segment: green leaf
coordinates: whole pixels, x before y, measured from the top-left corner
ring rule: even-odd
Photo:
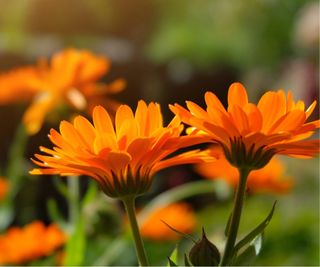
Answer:
[[[105,250],[92,265],[93,266],[106,266],[110,265],[120,257],[125,250],[128,245],[127,240],[122,237],[124,236],[121,236],[117,238],[108,243],[108,245]]]
[[[25,126],[21,123],[17,128],[15,134],[12,144],[9,151],[9,158],[6,170],[5,175],[10,181],[10,189],[8,198],[13,199],[19,190],[21,185],[20,180],[24,176],[26,171],[25,168],[25,160],[24,155],[26,146],[29,136],[26,131]]]
[[[6,202],[4,204],[0,205],[0,232],[8,227],[13,220],[14,218],[14,214],[12,206]]]
[[[185,266],[192,266],[190,262],[186,253],[184,255],[184,260]]]
[[[172,252],[170,256],[169,258],[168,256],[168,265],[166,266],[177,266],[178,256],[178,250],[177,245],[174,250]]]
[[[73,233],[68,241],[66,248],[66,253],[64,263],[65,266],[69,266],[82,265],[84,259],[85,249],[86,244],[85,239],[84,222],[83,218],[79,218]]]
[[[66,223],[66,222],[59,210],[56,201],[54,199],[50,198],[47,202],[47,208],[49,216],[52,221],[56,222],[61,225],[65,225]]]
[[[196,243],[196,242],[191,235],[184,233],[174,228],[164,221],[162,220],[160,221],[163,223],[169,228],[176,233],[182,236],[191,240],[195,243]]]
[[[191,263],[195,266],[218,266],[218,265],[220,261],[220,253],[216,246],[207,239],[204,229],[201,230],[203,230],[202,234],[202,238],[192,247],[189,253],[189,258]]]
[[[176,266],[178,265],[169,258],[171,257],[168,257],[168,262],[167,266]]]
[[[81,204],[82,208],[94,200],[98,192],[98,187],[96,183],[91,181],[90,180],[89,186],[83,199],[81,202]]]
[[[230,222],[231,224],[232,212],[229,216],[225,230],[224,235],[225,233],[226,238],[228,236],[229,232]]]
[[[234,249],[234,251],[235,253],[241,249],[243,247],[249,243],[253,240],[259,235],[263,233],[264,230],[267,226],[271,220],[274,212],[275,208],[277,202],[275,201],[271,210],[265,220],[261,223],[253,230],[240,241],[237,243]]]
[[[233,260],[233,264],[231,265],[242,266],[247,266],[251,264],[256,258],[260,252],[261,250],[263,238],[263,235],[261,234],[255,237],[255,238],[245,250],[238,256],[237,256],[235,260]]]
[[[53,183],[55,187],[58,191],[63,197],[68,198],[68,190],[67,186],[60,177],[55,176],[54,178],[53,176]]]

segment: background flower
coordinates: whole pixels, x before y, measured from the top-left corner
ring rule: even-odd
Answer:
[[[293,185],[293,181],[291,177],[286,177],[284,172],[285,170],[285,166],[278,158],[274,157],[270,161],[266,166],[258,170],[252,171],[249,175],[247,183],[247,191],[250,193],[288,193]],[[239,174],[236,168],[231,165],[226,159],[222,151],[218,148],[214,148],[212,149],[220,151],[219,157],[216,161],[209,163],[205,163],[196,165],[196,170],[199,174],[208,179],[221,179],[227,182],[230,186],[236,187],[239,178]]]
[[[50,111],[55,109],[63,104],[67,104],[78,110],[83,110],[87,108],[91,111],[93,105],[97,104],[97,98],[100,104],[106,104],[106,108],[114,112],[118,104],[111,100],[107,99],[103,100],[101,97],[119,92],[124,88],[125,82],[119,79],[110,84],[97,83],[97,80],[107,73],[110,67],[110,62],[106,57],[102,56],[96,55],[86,50],[66,49],[53,55],[50,63],[43,59],[39,60],[39,64],[33,67],[18,68],[0,76],[0,87],[3,88],[0,92],[0,104],[7,104],[13,102],[28,101],[32,102],[25,112],[23,119],[29,133],[34,134],[40,130],[43,121]]]
[[[5,177],[0,177],[0,201],[4,199],[6,196],[8,192],[9,184],[7,180],[8,179],[3,178]]]
[[[22,228],[14,227],[8,229],[6,233],[0,235],[0,264],[15,264],[19,265],[21,264],[25,264],[29,262],[51,254],[58,248],[64,244],[66,240],[66,235],[59,229],[57,225],[52,224],[47,227],[40,221],[35,221]]]
[[[147,217],[141,226],[141,234],[143,237],[157,241],[176,240],[182,237],[176,233],[165,224],[167,224],[174,229],[186,234],[192,233],[195,229],[197,220],[195,215],[190,205],[186,203],[175,203],[168,206],[156,210]]]

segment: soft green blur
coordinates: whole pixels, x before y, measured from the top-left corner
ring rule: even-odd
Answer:
[[[228,85],[236,80],[245,83],[252,103],[267,89],[290,88],[297,99],[303,99],[307,105],[318,98],[319,76],[319,2],[304,0],[245,0],[241,1],[187,0],[142,0],[136,1],[114,0],[69,0],[65,1],[41,0],[0,0],[0,70],[5,71],[15,67],[35,63],[39,57],[49,57],[55,52],[67,47],[85,48],[108,56],[112,62],[112,67],[105,80],[110,81],[120,76],[127,80],[128,88],[114,98],[135,107],[138,99],[161,102],[165,119],[169,120],[172,116],[167,107],[168,103],[180,102],[189,99],[203,105],[203,95],[206,90],[212,90],[225,102]],[[77,250],[85,254],[74,263],[85,265],[136,265],[134,250],[124,220],[122,207],[104,196],[88,197],[88,186],[91,182],[84,178],[80,186],[80,198],[87,197],[77,209],[81,206],[81,228],[66,219],[70,205],[59,192],[58,185],[53,178],[26,177],[31,166],[29,159],[46,137],[48,127],[28,141],[24,158],[20,155],[24,149],[15,147],[13,136],[23,112],[21,106],[0,107],[1,122],[0,165],[1,174],[17,172],[11,179],[17,192],[2,206],[0,224],[2,233],[9,225],[23,225],[36,219],[59,222],[66,231],[78,227],[77,238],[83,242],[82,247],[73,249],[69,241],[67,262],[73,263],[70,255]],[[288,175],[294,177],[295,183],[294,189],[286,195],[256,195],[247,197],[240,229],[242,234],[258,224],[266,217],[275,199],[279,201],[273,218],[265,233],[262,252],[253,265],[319,265],[319,158],[310,160],[284,159]],[[221,246],[224,228],[231,209],[232,192],[222,192],[217,186],[215,193],[189,197],[188,201],[195,206],[199,221],[194,237],[198,239],[203,225],[210,240]],[[189,168],[169,169],[157,175],[151,193],[139,200],[138,206],[145,206],[159,193],[178,185],[168,179],[178,174],[177,184],[202,179]],[[147,240],[146,249],[153,266],[167,264],[167,258],[175,247],[174,243],[166,242],[158,243]],[[179,259],[193,243],[184,239],[179,244]],[[55,256],[31,263],[35,265],[56,265]],[[316,110],[312,120],[320,115]],[[9,156],[14,155],[19,154],[14,160]]]

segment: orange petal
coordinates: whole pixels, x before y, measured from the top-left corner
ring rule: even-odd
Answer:
[[[216,95],[209,91],[205,93],[205,101],[207,105],[207,107],[215,107],[213,108],[217,109],[221,111],[219,112],[226,113],[226,111],[224,107],[220,101],[217,97]]]
[[[263,119],[261,114],[259,110],[256,105],[249,103],[243,109],[247,116],[250,130],[253,132],[257,132],[261,130],[262,124]]]
[[[283,131],[293,131],[299,129],[303,124],[306,118],[304,111],[300,110],[293,110],[291,111],[282,117],[275,123],[275,127],[273,127],[269,130],[274,133],[275,133]]]
[[[132,166],[133,170],[134,173],[135,171],[135,169],[134,168],[139,165],[140,166],[144,164],[145,163],[141,160],[149,150],[153,139],[153,138],[148,137],[150,138],[140,138],[136,139],[132,142],[130,144],[127,149],[127,152],[131,155],[132,159],[131,163],[129,164]]]
[[[229,87],[228,96],[228,106],[235,105],[242,107],[243,107],[248,104],[248,97],[246,91],[244,87],[241,83],[234,83]]]
[[[98,133],[102,134],[107,133],[111,135],[115,135],[114,128],[110,117],[106,110],[101,106],[96,106],[93,111],[93,119],[94,125]]]
[[[286,110],[286,101],[284,92],[282,91],[275,92],[269,91],[262,96],[257,106],[261,113],[263,118],[263,123],[262,132],[268,132],[273,125],[279,118],[285,114]]]
[[[45,117],[48,112],[54,107],[56,103],[56,99],[52,98],[48,95],[35,100],[27,109],[24,114],[23,119],[23,121],[26,126],[28,133],[32,135],[36,133],[40,130],[43,123]]]
[[[206,119],[208,116],[207,112],[204,110],[198,105],[190,101],[186,101],[186,104],[192,115],[193,115],[197,117],[202,119]]]
[[[63,138],[70,144],[74,147],[90,148],[87,143],[78,132],[71,123],[70,123],[66,121],[62,121],[60,124],[60,132]]]
[[[93,145],[92,145],[95,139],[95,130],[91,123],[85,118],[81,116],[77,116],[74,120],[74,124],[75,130],[76,128],[78,132],[87,143],[87,144],[91,149],[91,150],[93,149]]]
[[[131,157],[128,153],[124,152],[116,152],[112,151],[108,154],[107,161],[109,164],[109,168],[116,171],[119,171],[125,168],[129,163],[132,158]]]
[[[314,110],[316,106],[317,102],[315,99],[313,102],[308,108],[305,113],[306,113],[306,119],[308,119]]]
[[[134,118],[133,112],[132,111],[130,107],[126,105],[121,105],[118,109],[116,113],[115,119],[116,131],[117,136],[118,138],[118,134],[122,126],[123,122],[124,122],[127,120],[133,120]]]
[[[197,163],[210,162],[216,160],[215,156],[214,156],[210,150],[201,151],[199,150],[194,150],[183,153],[182,153],[177,156],[172,157],[156,163],[154,167],[152,169],[152,174],[164,168],[167,168],[173,166],[185,164]]]
[[[149,134],[151,134],[157,130],[158,129],[163,127],[163,120],[160,108],[160,105],[157,103],[151,102],[148,107],[147,120],[149,125]]]
[[[229,111],[229,114],[231,114],[233,121],[236,126],[238,130],[241,135],[245,135],[250,131],[248,119],[245,112],[237,105],[232,105],[228,107]]]
[[[99,154],[100,152],[101,151],[105,149],[115,150],[118,148],[117,144],[115,140],[111,134],[105,133],[105,134],[97,136],[94,142],[94,150],[95,154]]]

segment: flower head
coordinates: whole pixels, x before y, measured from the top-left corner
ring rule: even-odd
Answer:
[[[305,140],[313,134],[316,128],[319,128],[319,120],[305,123],[313,111],[316,105],[316,100],[305,110],[305,106],[303,101],[295,102],[290,91],[286,97],[284,91],[280,90],[276,92],[269,91],[264,94],[256,105],[249,102],[245,88],[239,83],[234,83],[229,87],[228,98],[228,106],[227,111],[223,106],[216,96],[211,92],[205,93],[205,100],[208,108],[205,110],[193,102],[187,101],[188,110],[177,104],[170,106],[171,110],[184,122],[196,128],[192,133],[196,132],[200,135],[210,137],[212,141],[220,144],[224,151],[226,158],[233,166],[254,169],[262,168],[275,154],[282,154],[297,157],[312,157],[319,153],[319,140]]]
[[[196,217],[190,205],[186,203],[175,203],[168,206],[159,209],[154,211],[142,224],[140,228],[142,236],[146,238],[158,241],[175,240],[179,238],[178,234],[177,234],[164,223],[169,225],[175,229],[181,232],[186,234],[190,233],[195,229],[196,225]]]
[[[255,193],[287,193],[291,189],[293,185],[293,181],[291,177],[284,177],[284,166],[278,158],[274,157],[261,169],[250,172],[247,182],[247,191]],[[222,179],[235,188],[237,186],[239,178],[238,170],[229,163],[226,159],[222,151],[217,147],[212,148],[218,153],[220,152],[219,158],[215,161],[210,163],[202,163],[196,165],[196,171],[201,175],[208,179]]]
[[[29,133],[33,134],[39,131],[46,115],[55,108],[63,103],[67,104],[78,110],[90,109],[98,102],[113,110],[119,105],[117,103],[106,98],[101,100],[101,95],[117,93],[124,88],[125,84],[123,80],[119,79],[108,85],[96,82],[110,69],[110,64],[109,60],[102,56],[95,55],[85,50],[67,49],[53,55],[49,64],[46,60],[40,60],[38,66],[20,68],[5,74],[0,75],[0,104],[6,104],[16,102],[30,101],[32,102],[24,114],[23,120]]]
[[[47,227],[41,222],[35,221],[28,225],[23,228],[14,227],[10,228],[7,232],[0,236],[0,264],[23,264],[41,257],[50,255],[52,252],[64,244],[66,240],[66,235],[59,229],[57,225],[52,224]]]
[[[55,146],[52,150],[41,146],[40,150],[49,155],[40,155],[36,154],[34,162],[43,168],[31,170],[32,174],[88,175],[97,181],[105,193],[112,197],[119,197],[142,194],[148,189],[151,183],[151,178],[154,173],[164,168],[180,164],[205,162],[204,161],[213,159],[210,152],[206,151],[194,150],[167,158],[174,152],[181,148],[196,144],[202,141],[197,135],[180,136],[184,126],[176,116],[167,127],[163,126],[162,116],[159,104],[153,103],[147,104],[143,101],[139,101],[135,114],[128,105],[121,105],[118,109],[115,116],[115,128],[109,115],[105,109],[100,106],[95,107],[93,111],[93,126],[88,120],[81,116],[76,117],[72,124],[63,120],[60,125],[60,133],[52,129],[50,133],[49,138]]]

